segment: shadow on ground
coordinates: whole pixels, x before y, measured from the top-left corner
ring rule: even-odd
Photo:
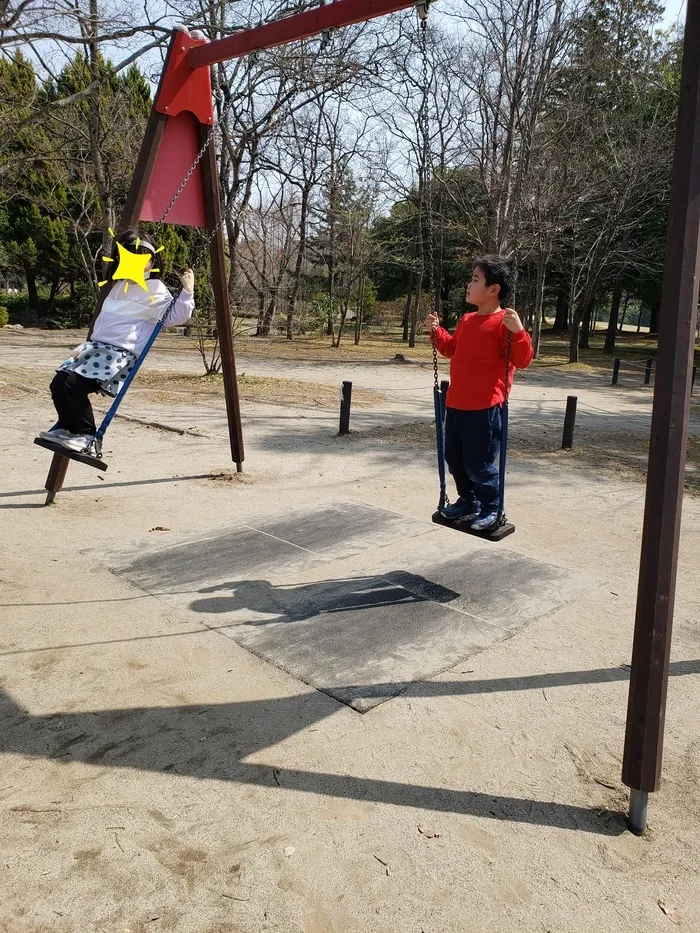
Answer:
[[[57,761],[178,774],[198,778],[267,786],[278,792],[294,791],[514,822],[615,836],[625,831],[624,816],[618,812],[572,804],[493,794],[480,791],[436,787],[350,775],[279,768],[269,764],[247,763],[246,757],[278,743],[332,715],[340,707],[328,697],[318,692],[267,700],[210,705],[102,710],[93,712],[32,715],[0,689],[1,751]],[[623,680],[629,676],[626,670],[615,668],[467,682],[445,682],[406,685],[418,695],[461,695],[502,690],[522,690]],[[700,674],[700,660],[672,663],[672,676]]]

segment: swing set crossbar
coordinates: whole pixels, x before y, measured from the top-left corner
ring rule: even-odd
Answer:
[[[243,31],[190,49],[187,58],[189,67],[194,69],[235,59],[251,53],[312,37],[319,34],[420,5],[413,0],[338,0],[332,3],[319,5],[315,8]]]

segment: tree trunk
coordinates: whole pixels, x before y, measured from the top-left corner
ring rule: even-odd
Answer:
[[[622,334],[624,332],[624,328],[625,320],[630,299],[630,293],[626,291],[624,302],[622,308],[622,312],[619,326],[618,330],[618,334]]]
[[[639,312],[637,322],[637,334],[639,334],[641,330],[642,319],[644,312],[644,303],[640,301],[640,305]]]
[[[329,308],[326,329],[326,335],[332,337],[332,346],[335,346],[334,317],[335,279],[335,272],[331,264],[329,279],[328,293],[329,297]]]
[[[615,283],[613,289],[611,306],[609,319],[606,332],[604,347],[604,352],[610,354],[615,353],[615,343],[618,325],[618,321],[623,289],[621,280],[618,279]]]
[[[286,337],[289,341],[293,339],[293,322],[296,311],[297,303],[296,297],[292,297],[290,296],[288,300],[286,323]]]
[[[275,315],[277,303],[277,290],[275,290],[266,308],[260,328],[260,336],[269,336],[272,322]]]
[[[266,297],[265,289],[261,288],[258,293],[258,317],[255,337],[256,336],[263,336],[263,327],[265,315]]]
[[[360,280],[357,311],[355,325],[355,336],[354,341],[355,345],[359,345],[361,336],[362,322],[364,307],[365,276],[363,272],[360,278]]]
[[[410,348],[414,348],[416,339],[417,327],[423,275],[421,271],[416,284],[415,298],[411,312],[410,319],[410,327],[408,344]]]
[[[30,309],[38,313],[39,309],[39,301],[36,280],[36,274],[34,268],[27,264],[24,265],[27,285],[28,297],[28,304]]]
[[[442,294],[441,299],[442,325],[444,329],[449,329],[449,320],[450,314],[449,303],[450,281],[449,276],[443,276],[441,288]]]
[[[569,328],[570,300],[570,296],[566,285],[560,285],[557,292],[557,299],[555,319],[552,329],[553,332],[566,332]]]
[[[310,189],[310,185],[305,185],[302,190],[299,227],[299,239],[294,274],[294,282],[289,305],[287,319],[287,339],[293,340],[293,318],[296,312],[301,282],[301,273],[306,252],[308,208]]]
[[[407,342],[409,338],[409,328],[410,314],[412,302],[412,298],[414,279],[414,275],[411,270],[408,274],[407,293],[405,306],[402,323],[402,341]]]
[[[598,304],[595,304],[593,310],[591,318],[589,333],[592,337],[596,332],[599,314],[599,308]]]
[[[650,309],[650,322],[649,335],[658,335],[659,329],[660,305],[660,300],[655,300]]]
[[[544,292],[546,277],[546,262],[541,258],[537,266],[535,305],[533,321],[532,338],[534,353],[535,357],[538,358],[541,338],[541,330],[543,319]]]
[[[590,327],[593,304],[592,298],[591,300],[587,301],[583,313],[581,323],[581,327],[578,345],[580,349],[589,349],[589,343]]]
[[[349,286],[348,286],[345,300],[343,305],[337,338],[335,344],[338,349],[344,328],[349,308],[350,294]]]
[[[48,311],[51,315],[55,308],[55,300],[60,280],[60,276],[57,272],[52,277],[50,290]]]
[[[580,358],[579,351],[581,347],[580,337],[581,335],[581,324],[590,306],[590,301],[584,294],[575,307],[571,307],[571,322],[569,330],[569,363],[578,363]],[[584,327],[583,332],[588,333]]]
[[[526,329],[531,333],[534,328],[534,320],[536,305],[536,286],[533,290],[531,281],[529,282],[525,296],[524,307],[525,305],[524,318],[524,324]]]

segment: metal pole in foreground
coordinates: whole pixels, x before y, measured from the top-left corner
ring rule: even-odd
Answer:
[[[647,824],[649,792],[631,789],[628,817],[628,827],[630,831],[636,835],[641,835],[645,832]]]
[[[567,401],[562,440],[562,449],[572,449],[573,443],[577,406],[577,396],[567,396]]]
[[[698,294],[700,223],[700,0],[688,0],[678,117],[662,296],[645,507],[622,777],[623,782],[632,789],[628,825],[631,831],[640,834],[646,829],[648,793],[658,791],[661,771],[670,650],[677,569]]]
[[[343,381],[341,389],[341,398],[339,428],[338,435],[344,435],[349,433],[350,429],[349,425],[350,421],[352,386],[352,382],[348,381]]]
[[[615,358],[612,378],[611,385],[615,387],[618,383],[620,366],[621,361],[620,358]]]

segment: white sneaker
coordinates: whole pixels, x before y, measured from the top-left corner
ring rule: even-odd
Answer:
[[[95,435],[77,435],[68,433],[60,442],[61,446],[69,450],[90,455],[95,455]]]
[[[499,525],[499,516],[497,510],[484,514],[471,524],[471,530],[482,532],[494,530]]]
[[[72,436],[69,432],[64,429],[57,427],[58,428],[53,428],[47,431],[40,432],[38,436],[46,440],[60,442],[64,439]]]

